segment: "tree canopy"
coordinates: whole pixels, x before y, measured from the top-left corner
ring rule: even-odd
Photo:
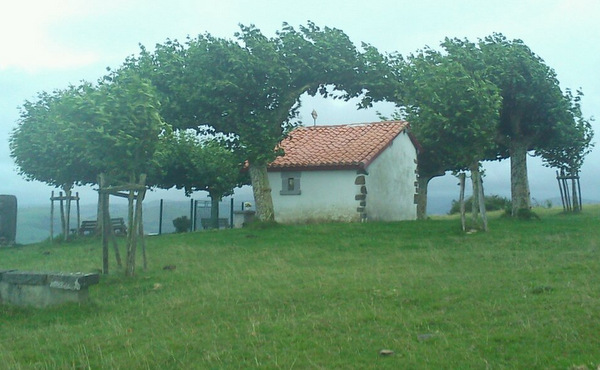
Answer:
[[[243,185],[246,181],[244,173],[242,173],[243,161],[235,152],[226,146],[223,140],[212,137],[200,135],[195,130],[177,130],[161,137],[159,163],[163,174],[158,182],[160,187],[168,189],[174,186],[185,191],[188,195],[195,191],[207,191],[211,197],[219,200],[223,197],[232,194],[234,188]]]
[[[340,30],[328,28],[321,29],[311,22],[297,30],[287,24],[272,38],[266,37],[255,26],[242,26],[235,40],[217,38],[207,34],[188,39],[184,44],[172,39],[157,47],[152,53],[143,48],[139,57],[131,61],[131,65],[150,78],[163,96],[163,116],[177,128],[194,128],[206,124],[221,133],[235,135],[235,148],[243,152],[248,161],[258,215],[261,220],[273,220],[273,210],[269,184],[266,175],[266,165],[281,153],[275,150],[278,144],[296,124],[300,96],[305,93],[329,96],[328,86],[333,85],[333,90],[343,90],[346,83],[351,84],[358,76],[359,53],[346,35]]]
[[[40,181],[59,188],[69,189],[74,185],[90,184],[96,181],[97,169],[92,168],[86,158],[81,155],[86,147],[85,142],[81,140],[79,129],[82,113],[79,109],[80,103],[88,99],[92,87],[88,84],[83,84],[79,86],[72,86],[63,90],[57,90],[51,93],[43,92],[39,94],[36,101],[26,101],[21,109],[21,116],[17,126],[13,131],[9,139],[9,144],[11,155],[17,166],[19,173],[28,180]]]
[[[574,97],[570,92],[563,95],[554,71],[548,66],[520,40],[509,40],[501,34],[494,34],[475,43],[465,40],[447,38],[441,45],[441,54],[427,48],[416,56],[405,58],[396,54],[382,55],[369,45],[363,76],[368,93],[363,102],[364,107],[383,99],[393,102],[410,114],[414,132],[424,148],[419,157],[420,183],[447,170],[463,166],[462,154],[473,153],[470,140],[480,138],[478,146],[485,151],[476,154],[482,159],[497,159],[511,157],[511,191],[514,216],[520,208],[530,208],[530,199],[526,159],[529,151],[542,156],[548,165],[578,169],[589,151],[593,134],[588,120],[582,117],[579,105],[579,95]],[[479,124],[469,120],[461,122],[466,117],[475,118]],[[462,148],[471,148],[464,152],[456,147],[462,143]],[[449,145],[440,145],[447,137]],[[449,88],[462,85],[462,90]],[[494,133],[484,129],[495,127]],[[437,77],[431,71],[441,71]],[[471,86],[464,85],[465,81],[470,81]],[[496,112],[488,111],[495,106]],[[414,104],[418,98],[422,102]]]
[[[498,116],[498,109],[501,101],[497,87],[466,69],[449,55],[427,48],[406,58],[401,71],[402,81],[396,102],[401,105],[416,137],[420,140],[423,150],[418,159],[420,196],[418,200],[419,218],[425,217],[427,184],[431,177],[447,171],[457,171],[470,170],[478,173],[480,161],[496,157],[496,146],[494,139]]]
[[[589,146],[591,137],[591,130],[577,107],[577,102],[571,94],[563,94],[555,72],[521,40],[509,40],[501,34],[496,33],[481,40],[474,46],[466,40],[446,40],[444,46],[460,55],[464,65],[479,73],[499,88],[502,99],[498,129],[496,137],[497,142],[508,149],[511,162],[511,188],[512,212],[515,217],[520,209],[529,209],[531,204],[527,168],[527,153],[532,150],[537,156],[547,153],[546,157],[551,161],[552,154],[566,149],[576,143],[578,153],[570,152],[562,161],[568,161],[567,156],[579,156],[581,162]]]

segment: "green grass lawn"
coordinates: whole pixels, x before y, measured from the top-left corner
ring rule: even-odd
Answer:
[[[538,210],[542,220],[518,221],[491,215],[489,233],[462,234],[458,218],[450,217],[417,222],[281,226],[160,236],[147,238],[149,269],[128,280],[117,268],[90,289],[91,304],[80,306],[72,304],[46,310],[0,306],[0,368],[120,368],[124,369],[155,368],[387,368],[391,369],[444,368],[594,368],[600,364],[600,207],[587,207],[582,214],[565,216],[557,210]],[[86,239],[63,245],[40,244],[0,250],[0,268],[16,268],[21,270],[94,271],[101,267],[101,246],[98,240]],[[394,351],[392,356],[380,356],[382,348]],[[163,270],[165,265],[175,265],[175,270]]]

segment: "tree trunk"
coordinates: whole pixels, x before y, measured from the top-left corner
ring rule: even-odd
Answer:
[[[256,205],[256,215],[259,221],[266,222],[274,222],[274,208],[272,200],[270,184],[269,183],[266,164],[261,164],[255,165],[250,163],[249,169],[254,198]]]
[[[417,197],[417,219],[422,220],[427,219],[427,206],[428,188],[428,184],[434,177],[443,176],[446,172],[440,172],[436,173],[427,173],[421,174],[420,172],[417,180],[418,184]]]
[[[483,187],[483,183],[481,174],[478,169],[477,171],[478,185],[478,191],[477,198],[478,196],[479,209],[481,216],[483,224],[483,230],[487,232],[488,230],[488,224],[486,211],[484,191]]]
[[[465,173],[461,173],[458,175],[459,179],[460,192],[459,195],[459,202],[460,210],[461,222],[462,230],[466,232],[466,227],[465,206],[464,198],[465,190],[465,177],[466,177]]]
[[[528,143],[516,140],[512,140],[509,146],[509,150],[511,166],[511,190],[512,212],[512,216],[516,217],[520,209],[525,209],[529,210],[531,206],[530,201],[530,192],[528,180],[527,165],[527,144]]]
[[[100,227],[101,232],[102,244],[102,252],[103,266],[102,271],[104,275],[109,273],[108,242],[110,230],[110,219],[106,219],[109,217],[108,212],[108,200],[109,196],[108,193],[104,193],[103,191],[106,186],[105,178],[102,173],[99,177],[98,206],[97,223],[97,227]]]
[[[219,207],[220,199],[216,196],[210,195],[211,201],[211,220],[210,224],[212,229],[218,229],[219,227]]]
[[[134,190],[129,190],[128,199],[128,219],[127,242],[127,248],[125,274],[126,276],[133,277],[135,273],[135,264],[136,242],[137,230],[135,226],[134,211],[134,203],[135,195]],[[130,183],[135,183],[133,176]]]
[[[145,194],[145,190],[141,190],[137,192],[137,196],[135,195],[133,190],[130,190],[129,197],[129,214],[130,222],[129,220],[128,241],[126,269],[126,276],[131,277],[135,276],[137,240],[140,226],[142,220],[142,204]],[[146,181],[146,174],[141,174],[139,178],[139,185],[144,186]],[[134,208],[134,199],[135,201],[135,211]],[[132,183],[136,183],[133,180]]]
[[[59,205],[60,209],[61,225],[61,230],[63,239],[66,240],[65,232],[66,222],[65,218],[64,201],[63,193],[59,191]]]
[[[143,216],[143,212],[142,203],[145,197],[145,190],[143,190],[138,193],[139,211],[138,209],[139,214],[135,217],[139,217],[138,224],[139,234],[139,238],[142,250],[143,264],[143,268],[145,272],[147,269],[147,258],[145,241],[144,237]]]
[[[573,212],[579,212],[581,209],[579,202],[579,197],[577,193],[576,180],[574,176],[571,179],[572,190],[573,206]]]
[[[472,165],[470,169],[471,174],[472,192],[471,203],[472,211],[471,209],[472,221],[473,225],[477,224],[479,213],[479,189],[480,181],[479,162],[475,163],[477,164]]]
[[[53,242],[54,236],[54,191],[52,191],[51,194],[51,201],[50,220],[50,236],[51,242]]]
[[[65,192],[66,204],[65,209],[65,213],[66,213],[65,217],[64,234],[64,239],[66,242],[69,238],[70,232],[70,225],[71,203],[72,186],[67,186],[64,188]]]

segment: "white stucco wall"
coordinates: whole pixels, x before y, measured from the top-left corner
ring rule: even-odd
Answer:
[[[357,187],[354,183],[357,175],[355,170],[339,170],[335,171],[301,171],[300,185],[301,195],[279,195],[282,188],[282,181],[281,172],[268,172],[271,187],[276,221],[281,223],[316,222],[324,220],[333,221],[359,221],[359,215],[357,211],[358,201],[354,200],[357,193]]]
[[[414,201],[416,174],[416,150],[409,137],[406,133],[401,133],[386,150],[373,161],[367,168],[368,176],[366,176],[367,198],[366,212],[369,220],[391,221],[416,219],[416,207]]]

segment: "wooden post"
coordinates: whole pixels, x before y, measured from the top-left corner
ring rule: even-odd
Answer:
[[[159,227],[158,234],[161,235],[162,233],[163,212],[163,199],[160,200],[159,215]]]

